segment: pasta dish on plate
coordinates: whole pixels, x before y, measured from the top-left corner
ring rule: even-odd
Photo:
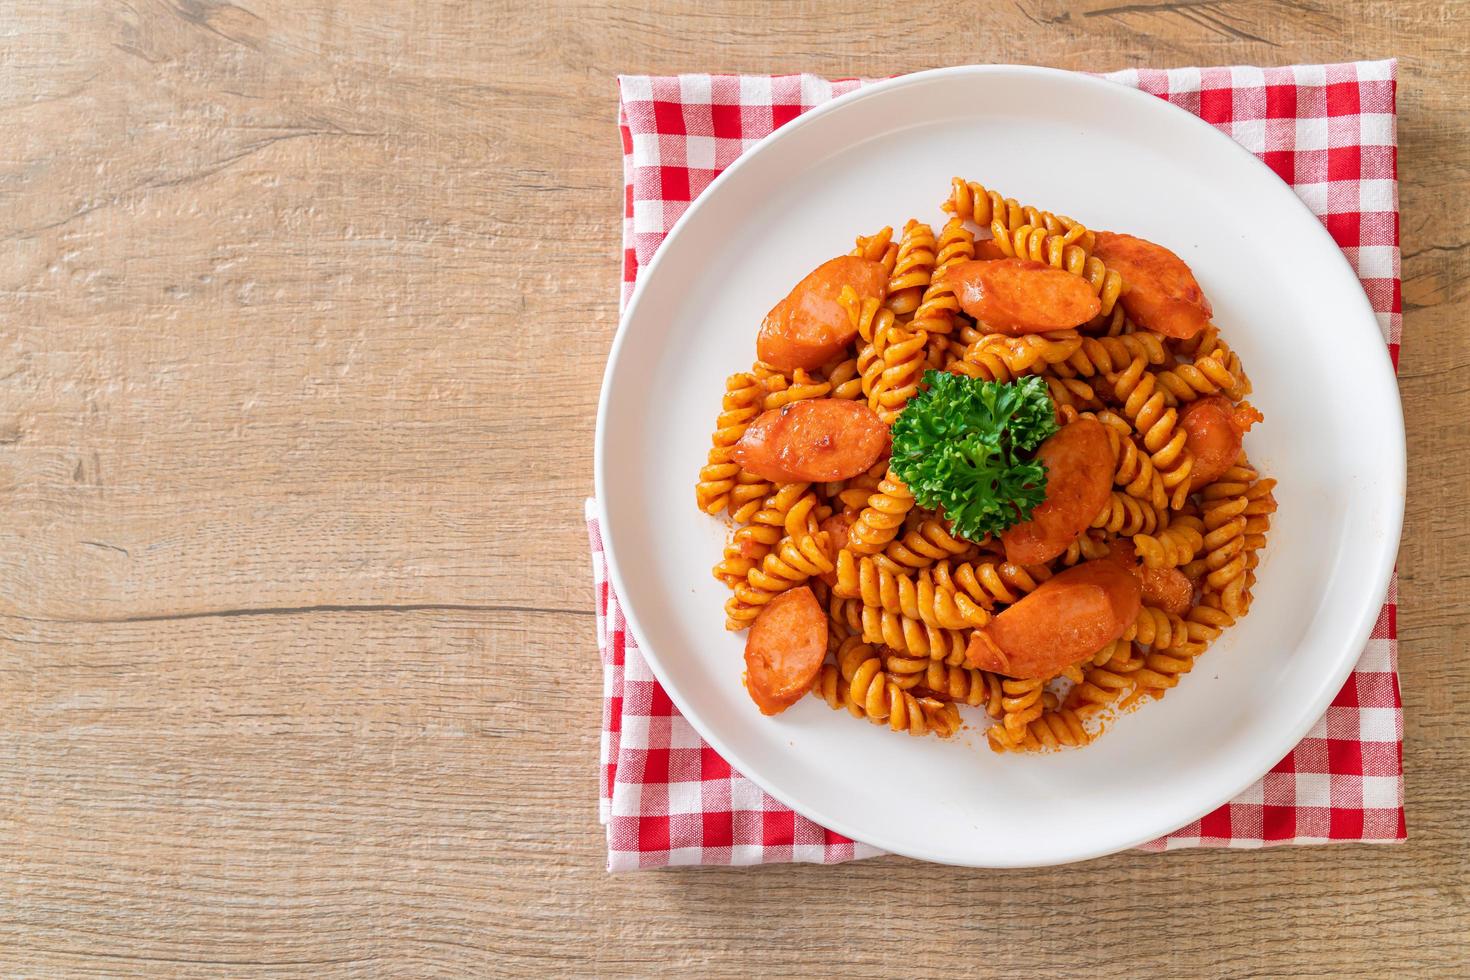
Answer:
[[[1243,436],[1263,416],[1245,400],[1252,387],[1189,267],[1166,247],[1126,234],[1100,231],[956,178],[940,233],[918,219],[856,239],[856,248],[813,269],[770,311],[759,331],[754,365],[730,375],[696,493],[699,509],[734,522],[714,576],[729,588],[726,628],[747,631],[745,687],[762,714],[777,714],[808,694],[891,730],[948,737],[962,727],[962,708],[973,709],[996,752],[1084,746],[1121,710],[1168,692],[1220,634],[1249,611],[1256,569],[1274,508],[1273,487],[1246,459]]]

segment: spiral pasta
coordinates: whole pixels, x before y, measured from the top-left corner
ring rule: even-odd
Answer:
[[[1206,537],[1206,553],[1186,570],[1204,575],[1205,588],[1218,592],[1222,608],[1238,619],[1249,610],[1256,560],[1255,551],[1264,544],[1269,517],[1276,507],[1272,491],[1276,481],[1256,479],[1255,471],[1247,467],[1237,466],[1228,471],[1217,481],[1201,491]]]
[[[887,470],[887,460],[881,460],[864,473],[847,480],[824,484],[823,492],[836,511],[856,517],[867,504],[873,493],[878,490],[882,479]]]
[[[1083,337],[1077,348],[1057,370],[1069,374],[1073,372],[1083,378],[1104,377],[1123,371],[1135,360],[1141,359],[1147,366],[1162,365],[1173,360],[1161,336],[1153,333],[1133,333],[1119,336]]]
[[[863,605],[860,599],[847,599],[831,595],[828,603],[829,625],[830,636],[837,639],[855,635],[860,637],[863,629],[862,616]]]
[[[932,518],[925,518],[889,543],[884,551],[885,556],[899,565],[913,569],[922,568],[942,559],[960,556],[971,552],[974,546],[969,542],[953,537],[944,521]]]
[[[784,534],[788,514],[794,504],[806,494],[809,484],[794,483],[781,486],[751,518],[751,523],[733,530],[720,562],[713,569],[713,575],[732,589],[747,577],[749,572],[780,542]]]
[[[1108,502],[1091,523],[1091,527],[1101,529],[1112,534],[1130,537],[1141,534],[1148,534],[1165,529],[1169,520],[1167,511],[1127,494],[1113,491]]]
[[[860,302],[852,287],[844,286],[838,298],[862,341],[853,364],[853,371],[860,379],[860,390],[884,422],[890,422],[916,392],[926,364],[927,336],[923,330],[904,326],[896,318],[897,313],[910,311],[916,304],[918,294],[928,288],[934,260],[934,242],[932,232],[926,225],[911,221],[906,229],[898,263],[889,284],[890,290],[898,288],[881,307],[875,297]]]
[[[1131,334],[1137,331],[1137,326],[1127,316],[1123,306],[1119,305],[1114,307],[1111,313],[1105,316],[1101,316],[1088,326],[1096,331],[1099,335],[1111,337]]]
[[[908,617],[899,612],[890,612],[878,606],[863,604],[861,613],[862,621],[862,635],[865,641],[886,646],[917,657],[925,656],[957,665],[963,663],[969,635],[956,629],[948,629],[930,625],[917,618]]]
[[[1171,568],[1187,564],[1193,560],[1204,545],[1204,526],[1202,521],[1190,514],[1174,518],[1167,527],[1155,534],[1145,533],[1135,534],[1132,539],[1137,554],[1145,566],[1152,568]]]
[[[993,609],[996,604],[1011,604],[1032,591],[1050,576],[1049,570],[1043,566],[1025,566],[1003,561],[977,561],[952,564],[943,561],[935,566],[933,573],[936,581],[961,591],[984,609]]]
[[[868,471],[848,479],[828,482],[820,484],[820,495],[828,502],[834,513],[856,515],[866,504],[868,498],[875,491],[883,473],[886,472],[887,460],[882,460]],[[846,546],[845,539],[839,545]]]
[[[994,752],[1025,751],[1052,748],[1082,746],[1093,739],[1085,725],[1085,719],[1090,709],[1061,704],[1055,694],[1046,689],[1048,682],[1040,680],[1015,681],[1003,680],[1002,721],[987,730],[989,745]],[[1066,673],[1080,684],[1083,676],[1081,664]]]
[[[1082,346],[1082,338],[1074,331],[1058,331],[1046,334],[1032,334],[1015,337],[1004,335],[987,335],[965,350],[962,359],[951,367],[954,372],[993,381],[1007,381],[1068,359]]]
[[[1178,414],[1166,401],[1144,359],[1136,357],[1125,370],[1117,375],[1114,382],[1116,396],[1123,402],[1122,410],[1142,438],[1144,446],[1170,497],[1170,505],[1175,509],[1182,507],[1190,491],[1190,478],[1193,468],[1193,455],[1186,446],[1186,432],[1177,426]]]
[[[1206,587],[1223,594],[1232,583],[1243,579],[1246,569],[1245,544],[1245,529],[1248,519],[1244,513],[1250,501],[1242,495],[1208,501],[1201,519],[1205,530],[1199,569],[1203,574]]]
[[[899,732],[954,736],[966,710],[987,721],[985,741],[998,753],[1079,747],[1097,738],[1114,714],[1168,693],[1212,644],[1250,611],[1276,506],[1274,482],[1240,456],[1213,480],[1232,448],[1227,432],[1181,421],[1191,402],[1224,398],[1240,436],[1258,413],[1244,401],[1252,387],[1239,358],[1212,323],[1187,340],[1165,336],[1136,325],[1118,300],[1129,285],[1095,253],[1099,235],[1077,220],[1017,202],[982,184],[954,179],[939,227],[917,218],[857,238],[850,255],[879,264],[839,263],[852,284],[831,278],[839,311],[824,292],[808,310],[826,341],[780,338],[808,354],[786,354],[780,343],[760,347],[772,362],[790,356],[790,370],[760,361],[728,378],[695,490],[700,511],[734,520],[712,574],[730,590],[725,607],[727,629],[744,630],[781,594],[802,586],[825,612],[827,661],[812,679],[810,691],[833,707]],[[817,399],[859,400],[890,426],[924,385],[930,369],[1003,383],[1034,376],[1043,380],[1061,426],[1086,418],[1101,423],[1108,444],[1111,481],[1105,505],[1059,554],[1042,564],[1022,565],[1006,561],[1006,535],[971,541],[957,536],[942,511],[921,506],[882,454],[866,470],[821,483],[782,482],[782,467],[758,465],[756,456],[734,451],[758,415]],[[1120,637],[1051,678],[1011,678],[969,666],[966,653],[979,629],[993,640],[1004,632],[990,623],[1059,572],[1100,559],[1134,562],[1145,601]],[[1100,315],[1075,329],[1015,336],[966,315],[949,273],[978,254],[1025,258],[1083,278],[1099,299]],[[737,456],[778,479],[765,479],[734,462]],[[844,348],[834,335],[854,337]]]
[[[779,531],[775,531],[776,541],[767,543],[761,536],[770,529],[750,525],[734,530],[722,553],[721,559],[712,569],[713,576],[732,589],[745,580],[749,572],[769,551],[771,546],[779,541]]]
[[[1270,526],[1270,515],[1276,511],[1276,503],[1272,490],[1277,482],[1273,479],[1255,481],[1246,492],[1248,503],[1243,515],[1248,519],[1245,528],[1246,549],[1250,552],[1254,552],[1264,547],[1266,542],[1266,534]]]
[[[760,406],[762,411],[770,411],[801,400],[825,397],[832,391],[832,385],[824,379],[813,376],[801,369],[797,369],[788,382],[765,395]]]
[[[745,582],[735,584],[733,596],[726,602],[727,630],[746,629],[758,614],[761,608],[777,595],[815,576],[832,571],[834,566],[828,555],[828,534],[817,529],[817,500],[814,493],[806,492],[791,505],[784,515],[783,524],[784,536],[776,546],[748,571]]]
[[[1233,385],[1222,387],[1223,393],[1233,401],[1240,401],[1251,393],[1252,387],[1239,357],[1220,336],[1218,327],[1211,324],[1193,338],[1172,341],[1176,353],[1188,359],[1192,359],[1197,367],[1201,358],[1214,357],[1221,362],[1234,381]]]
[[[1053,401],[1060,407],[1069,408],[1076,412],[1101,409],[1103,405],[1094,388],[1080,379],[1047,375],[1043,375]]]
[[[1193,669],[1194,661],[1202,650],[1191,644],[1185,644],[1174,649],[1153,651],[1145,655],[1143,666],[1134,674],[1137,691],[1157,698],[1163,696],[1164,692],[1178,684],[1180,677]]]
[[[1045,679],[1018,680],[1006,678],[1002,682],[1002,721],[1000,727],[1010,738],[1019,738],[1025,731],[1027,726],[1041,715],[1044,709],[1043,699],[1046,683]]]
[[[885,267],[885,271],[890,277],[896,264],[899,246],[892,241],[893,230],[891,226],[886,226],[876,234],[869,236],[858,236],[854,248],[850,254],[854,256],[881,263]]]
[[[782,592],[801,584],[811,577],[832,570],[832,562],[827,556],[823,536],[808,535],[799,539],[784,537],[776,549],[766,555],[760,564],[750,569],[745,582],[736,584],[733,596],[726,602],[727,630],[745,630],[759,613],[761,608]]]
[[[1144,655],[1136,649],[1132,641],[1118,640],[1102,649],[1085,670],[1083,679],[1069,691],[1066,703],[1085,717],[1095,715],[1130,695],[1137,686],[1136,674],[1144,665]]]
[[[947,585],[937,585],[927,568],[914,577],[907,569],[884,556],[858,557],[848,548],[838,552],[834,594],[844,597],[860,597],[865,605],[879,607],[890,613],[900,613],[908,618],[922,620],[926,625],[956,630],[981,627],[991,619],[990,614],[967,595]]]
[[[1080,535],[1070,543],[1065,551],[1056,560],[1058,564],[1065,568],[1083,561],[1088,561],[1108,556],[1112,552],[1106,536],[1094,531]]]
[[[959,218],[951,218],[942,229],[936,246],[937,252],[932,275],[918,306],[913,312],[911,327],[916,330],[923,330],[932,341],[948,344],[944,338],[952,331],[954,319],[959,312],[959,304],[951,286],[945,281],[945,272],[954,266],[974,258],[974,237]]]
[[[1186,623],[1191,643],[1206,647],[1220,636],[1224,630],[1236,623],[1236,617],[1220,607],[1220,596],[1217,592],[1206,591],[1200,602],[1189,611],[1186,618]]]
[[[870,405],[884,422],[890,423],[917,392],[924,372],[928,366],[926,355],[927,335],[921,330],[913,330],[895,325],[888,328],[884,334],[870,398]]]
[[[1179,363],[1167,370],[1159,371],[1156,375],[1157,384],[1175,404],[1194,400],[1201,397],[1227,393],[1239,386],[1239,380],[1225,367],[1225,356],[1223,351],[1217,350],[1192,362]]]
[[[949,665],[940,660],[910,656],[889,651],[883,654],[884,668],[895,683],[907,690],[919,689],[938,699],[985,709],[993,718],[1001,714],[1001,681],[994,674],[964,666]]]
[[[749,521],[767,495],[773,490],[773,484],[750,472],[740,468],[730,490],[728,511],[732,519],[738,522]]]
[[[1008,228],[1000,229],[1002,233],[994,234],[996,247],[1008,256],[1039,262],[1080,275],[1084,275],[1088,258],[1088,250],[1074,243],[1087,231],[1078,224],[1064,231],[1049,229],[1045,225],[1021,224]],[[999,226],[993,223],[991,228],[995,229]]]
[[[1144,604],[1133,624],[1123,635],[1122,640],[1135,640],[1141,645],[1157,650],[1174,649],[1188,642],[1188,629],[1182,617]]]
[[[997,752],[1016,751],[1032,751],[1065,747],[1073,748],[1088,744],[1093,739],[1084,724],[1083,715],[1075,709],[1050,705],[1018,733],[1012,733],[1002,725],[991,726],[987,733],[992,750]]]
[[[860,301],[852,287],[844,287],[838,298],[861,341],[857,354],[853,361],[853,370],[858,376],[861,393],[882,419],[890,422],[915,393],[925,365],[924,355],[925,339],[922,331],[914,331],[899,323],[892,310],[871,297]]]
[[[1105,426],[1112,451],[1117,462],[1114,478],[1115,485],[1122,487],[1127,494],[1160,510],[1169,506],[1170,498],[1149,454],[1138,446],[1131,424],[1111,411],[1106,410],[1095,413],[1082,413],[1082,417],[1093,417]]]
[[[921,736],[932,733],[942,737],[952,736],[959,728],[960,722],[955,705],[932,698],[915,697],[883,670],[881,660],[872,646],[849,637],[837,650],[837,665],[824,665],[812,690],[834,709],[845,708],[856,717],[864,717],[876,724],[887,723],[891,730]]]
[[[888,673],[894,682],[904,689],[911,691],[922,685],[929,666],[933,661],[926,657],[913,657],[906,654],[883,651],[881,655],[884,670]],[[938,665],[944,669],[942,662]]]
[[[914,313],[930,284],[936,265],[938,245],[931,226],[910,218],[905,226],[896,257],[895,265],[889,280],[885,305],[895,314],[901,316]]]
[[[942,208],[959,219],[971,221],[983,227],[990,227],[998,239],[1005,232],[1024,225],[1041,228],[1051,234],[1068,237],[1089,252],[1094,244],[1094,236],[1078,223],[1069,218],[1020,204],[981,184],[956,177],[951,181],[951,193]]]
[[[857,554],[873,554],[883,551],[899,532],[907,515],[914,506],[914,497],[890,469],[886,473],[850,531],[850,546]]]
[[[731,458],[731,451],[755,417],[761,413],[763,401],[772,386],[750,373],[742,372],[730,376],[726,383],[726,388],[706,464],[700,471],[696,492],[698,506],[704,512],[714,514],[731,507],[731,500],[741,469]]]
[[[862,378],[857,362],[857,356],[841,359],[823,368],[823,379],[830,387],[829,398],[857,399],[865,396],[862,386]]]

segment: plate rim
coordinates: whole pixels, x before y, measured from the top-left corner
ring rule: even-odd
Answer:
[[[1316,214],[1254,154],[1200,117],[1142,90],[1091,74],[1031,65],[989,64],[942,67],[874,81],[808,110],[743,152],[685,209],[640,273],[626,307],[622,310],[604,370],[598,403],[594,447],[594,492],[608,580],[620,598],[626,628],[632,633],[647,664],[680,714],[721,757],[770,796],[810,820],[858,842],[910,858],[951,866],[997,868],[1044,867],[1077,862],[1125,851],[1175,831],[1234,799],[1295,748],[1326,710],[1355,667],[1386,598],[1402,536],[1407,469],[1405,430],[1397,379],[1377,319],[1356,271]],[[1361,311],[1349,326],[1375,350],[1376,382],[1386,387],[1391,459],[1384,460],[1388,526],[1372,557],[1374,566],[1369,592],[1378,599],[1358,612],[1344,649],[1334,670],[1323,674],[1312,697],[1307,699],[1289,736],[1270,740],[1271,758],[1249,778],[1223,793],[1177,826],[1151,830],[1118,844],[1068,849],[1065,840],[1047,860],[973,862],[856,832],[842,814],[816,813],[787,799],[687,709],[682,697],[668,681],[658,654],[647,644],[636,612],[627,601],[624,579],[612,542],[607,501],[607,419],[617,367],[630,332],[623,325],[632,320],[654,275],[694,215],[737,173],[760,154],[821,117],[888,92],[941,79],[995,74],[1065,79],[1069,83],[1105,88],[1113,95],[1142,105],[1163,106],[1183,125],[1190,126],[1247,159],[1250,165],[1268,171],[1315,228],[1314,233],[1357,287],[1351,300]]]

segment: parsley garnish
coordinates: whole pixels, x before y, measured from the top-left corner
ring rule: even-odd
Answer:
[[[892,426],[892,468],[922,506],[943,510],[954,535],[976,541],[1030,518],[1033,509],[1045,499],[1046,475],[1044,466],[1028,454],[1058,429],[1054,407],[1044,380],[1034,376],[1012,383],[991,382],[930,370],[923,377],[927,388],[912,398]]]

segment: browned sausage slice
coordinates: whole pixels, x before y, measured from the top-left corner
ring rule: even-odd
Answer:
[[[1100,310],[1100,301],[1088,282],[1080,277],[1039,262],[1018,257],[964,262],[945,270],[944,280],[953,290],[962,309],[994,331],[1016,334],[1035,333],[1072,328],[1091,320]]]
[[[1124,289],[1120,299],[1126,313],[1140,326],[1171,337],[1186,338],[1194,336],[1208,324],[1212,314],[1212,308],[1186,263],[1169,249],[1135,236],[1097,231],[1093,254],[1122,277]]]
[[[883,298],[889,276],[881,263],[854,256],[842,256],[825,262],[799,282],[766,316],[757,339],[757,352],[759,359],[787,373],[796,369],[815,370],[843,353],[858,333],[848,313],[838,300],[844,286],[851,286],[860,300],[872,297]]]
[[[988,239],[977,239],[974,244],[974,258],[978,260],[995,260],[1010,257],[999,245],[993,237]]]
[[[758,415],[731,452],[731,458],[749,472],[772,482],[820,482],[841,480],[859,475],[872,466],[889,448],[889,430],[866,403],[845,399],[809,399],[791,403]]]
[[[966,652],[969,665],[1020,679],[1047,679],[1120,637],[1135,620],[1141,604],[1140,580],[1119,562],[1104,558],[1080,564],[1048,580],[974,633]]]
[[[826,655],[828,626],[827,617],[809,587],[801,586],[778,595],[764,607],[751,626],[745,650],[747,692],[764,715],[778,714],[805,695],[812,685]]]
[[[1065,551],[1074,539],[1087,528],[1107,503],[1113,484],[1115,462],[1105,427],[1094,419],[1080,418],[1063,427],[1040,445],[1035,457],[1047,467],[1046,499],[1033,510],[1031,519],[1008,528],[1001,537],[1008,561],[1019,564],[1034,564],[1048,561]]]
[[[1134,571],[1140,577],[1142,603],[1182,617],[1189,611],[1193,598],[1193,585],[1187,577],[1176,568],[1152,568],[1141,566]]]
[[[1237,405],[1220,395],[1200,399],[1187,406],[1180,415],[1179,424],[1186,432],[1186,446],[1194,456],[1194,465],[1191,474],[1191,490],[1198,490],[1213,482],[1239,460],[1245,431],[1264,417],[1251,406],[1244,403]]]
[[[1142,603],[1181,616],[1187,613],[1193,602],[1194,585],[1189,578],[1176,568],[1152,568],[1142,565],[1137,558],[1136,550],[1131,540],[1123,539],[1114,542],[1105,560],[1117,563],[1139,579]]]

